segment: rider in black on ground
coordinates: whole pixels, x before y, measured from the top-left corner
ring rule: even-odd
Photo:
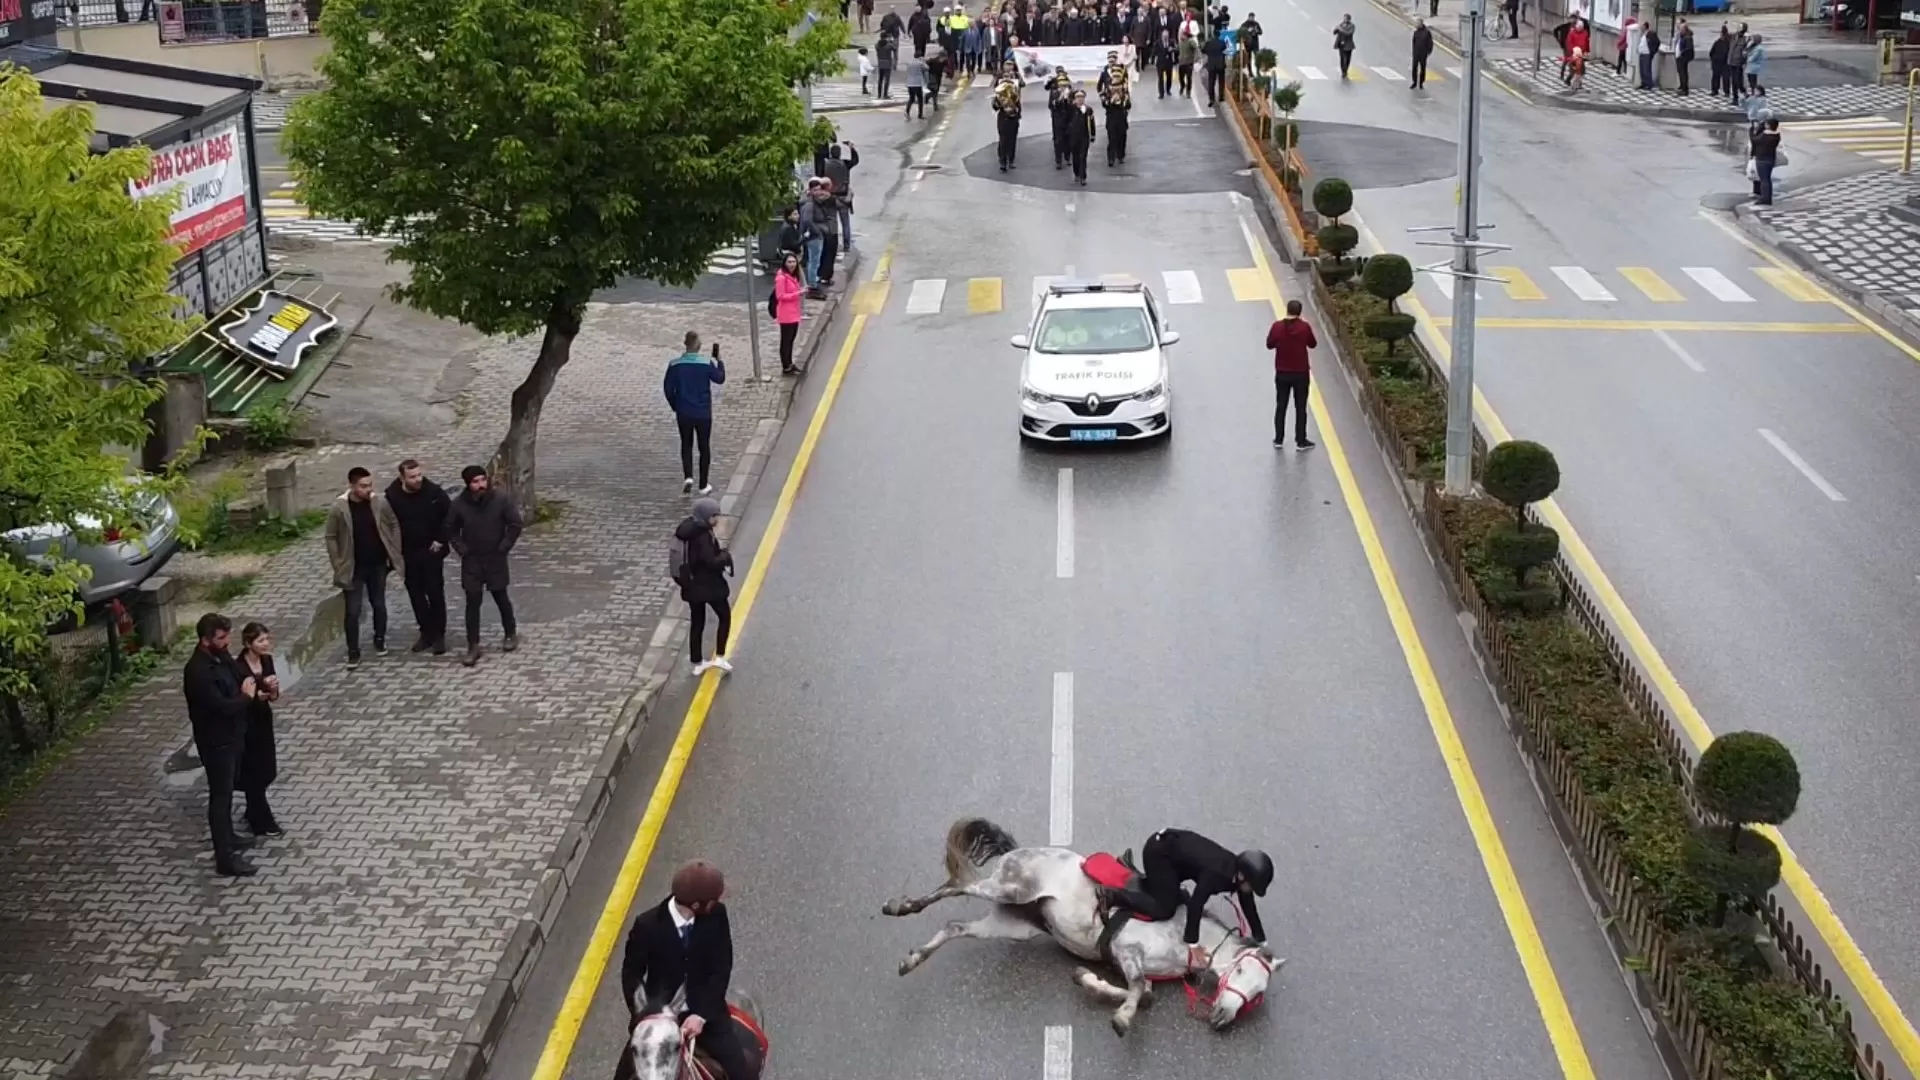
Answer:
[[[1273,861],[1263,852],[1252,848],[1236,856],[1225,847],[1201,834],[1182,829],[1163,829],[1149,837],[1140,850],[1140,877],[1137,890],[1104,890],[1110,906],[1096,952],[1111,959],[1110,946],[1120,929],[1135,912],[1156,921],[1169,920],[1184,902],[1187,914],[1184,938],[1189,947],[1189,962],[1194,967],[1204,966],[1208,958],[1197,946],[1205,905],[1214,895],[1233,894],[1238,900],[1254,941],[1264,943],[1265,935],[1254,897],[1264,896],[1273,879]],[[1191,897],[1183,894],[1182,884],[1192,880]]]

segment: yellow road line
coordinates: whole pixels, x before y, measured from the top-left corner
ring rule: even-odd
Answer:
[[[1799,272],[1779,267],[1754,267],[1752,273],[1789,298],[1801,302],[1824,302],[1828,298]]]
[[[1861,327],[1847,322],[1751,322],[1683,320],[1652,320],[1565,318],[1477,317],[1474,325],[1480,329],[1590,330],[1605,331],[1683,331],[1806,334],[1856,334],[1867,333]],[[1449,315],[1430,318],[1435,327],[1450,327],[1453,321]]]
[[[574,975],[531,1080],[561,1080],[587,1014],[621,936],[647,866],[720,685],[719,673],[711,670],[701,678],[596,925],[592,937]],[[740,641],[783,534],[816,447],[869,317],[856,314],[817,404],[741,589],[734,617],[734,642]],[[891,251],[880,257],[873,280],[884,284],[891,261]]]
[[[1268,300],[1273,294],[1269,291],[1272,287],[1266,275],[1256,267],[1249,268],[1230,268],[1226,272],[1233,297],[1238,302],[1259,301]]]
[[[1547,295],[1529,275],[1521,268],[1509,266],[1494,266],[1487,269],[1489,275],[1505,279],[1504,288],[1509,299],[1520,301],[1543,301],[1548,299]]]
[[[1620,267],[1618,272],[1650,299],[1656,302],[1671,303],[1684,302],[1686,297],[1670,285],[1653,270],[1646,267]]]
[[[1309,400],[1323,443],[1396,636],[1520,960],[1565,1080],[1594,1080],[1595,1073],[1550,960],[1427,653],[1317,384],[1310,388]],[[1268,280],[1275,317],[1285,314],[1279,290],[1262,246],[1243,220],[1242,229],[1259,270]]]
[[[1920,1073],[1920,1037],[1783,836],[1773,827],[1760,827],[1781,849],[1783,879],[1838,962],[1910,1073]],[[1560,534],[1563,552],[1584,578],[1655,690],[1660,694],[1698,752],[1712,743],[1714,734],[1604,570],[1553,498],[1535,504],[1543,520]],[[1410,294],[1401,301],[1425,325],[1425,338],[1443,367],[1451,368],[1451,346],[1418,299]],[[1474,411],[1491,444],[1507,441],[1513,436],[1476,386],[1474,390]],[[1846,304],[1827,295],[1834,304],[1920,361],[1920,354],[1865,319]],[[1786,264],[1710,216],[1746,247],[1786,270]]]
[[[1003,305],[1003,290],[1002,279],[998,277],[972,278],[968,283],[968,309],[970,314],[988,314],[1000,312]]]

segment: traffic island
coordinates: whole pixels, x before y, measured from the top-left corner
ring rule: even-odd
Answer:
[[[1411,266],[1397,255],[1349,256],[1338,181],[1322,180],[1312,200],[1330,223],[1317,231],[1324,256],[1308,265],[1314,305],[1379,445],[1400,472],[1407,504],[1462,611],[1475,651],[1575,863],[1587,881],[1618,959],[1643,1004],[1659,1019],[1663,1050],[1692,1076],[1712,1080],[1870,1080],[1880,1066],[1877,1052],[1853,1035],[1846,1006],[1832,994],[1800,931],[1773,895],[1782,862],[1771,827],[1791,815],[1800,782],[1790,754],[1765,736],[1741,732],[1718,739],[1696,763],[1685,736],[1641,678],[1532,505],[1558,488],[1558,469],[1550,452],[1536,444],[1475,442],[1476,494],[1462,499],[1443,493],[1447,372],[1414,336],[1413,318],[1397,311],[1397,300],[1412,289]],[[1747,743],[1773,743],[1746,765]],[[1746,778],[1730,794],[1728,769]]]

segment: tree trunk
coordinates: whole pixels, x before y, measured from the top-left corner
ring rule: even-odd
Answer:
[[[548,317],[539,353],[529,374],[511,395],[509,428],[488,469],[494,485],[514,495],[522,511],[530,520],[537,506],[535,471],[539,423],[545,402],[561,370],[571,358],[571,346],[580,329],[583,308],[557,300]]]

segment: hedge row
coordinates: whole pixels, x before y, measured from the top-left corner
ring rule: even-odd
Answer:
[[[1718,1075],[1731,1080],[1853,1080],[1860,1075],[1844,1031],[1844,1010],[1797,980],[1776,974],[1750,925],[1726,924],[1727,900],[1702,882],[1698,839],[1704,831],[1688,802],[1685,779],[1644,716],[1628,701],[1606,647],[1556,601],[1527,610],[1520,604],[1489,605],[1503,630],[1513,663],[1541,693],[1549,730],[1668,939],[1677,973],[1713,1043]],[[1446,382],[1414,340],[1392,341],[1393,288],[1378,285],[1403,274],[1368,275],[1362,262],[1322,260],[1326,315],[1353,372],[1372,390],[1404,448],[1412,480],[1432,482],[1444,471]],[[1483,599],[1515,596],[1513,565],[1514,510],[1488,497],[1443,498],[1442,521]],[[1345,208],[1337,190],[1320,212],[1336,221]]]

